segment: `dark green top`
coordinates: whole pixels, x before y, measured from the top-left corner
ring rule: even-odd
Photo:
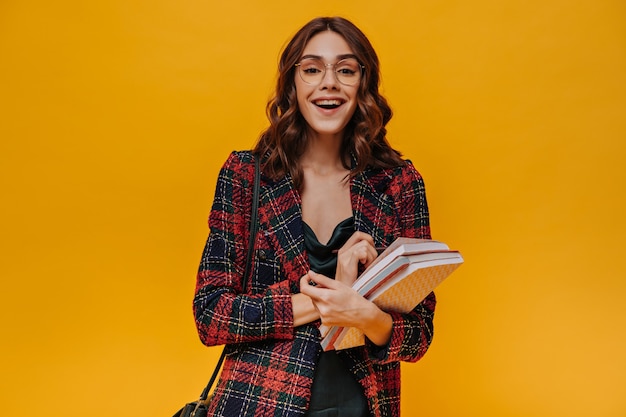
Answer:
[[[365,417],[369,416],[367,401],[361,386],[335,351],[321,352],[313,383],[311,400],[307,414],[308,417]],[[312,270],[331,278],[335,278],[337,255],[332,251],[340,248],[354,232],[354,218],[348,218],[337,225],[328,243],[324,245],[320,243],[312,229],[304,222],[304,233],[305,247],[308,255]]]

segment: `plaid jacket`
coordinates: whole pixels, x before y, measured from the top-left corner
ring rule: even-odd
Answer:
[[[209,219],[210,233],[200,263],[193,306],[196,324],[201,341],[208,346],[226,344],[227,356],[209,408],[209,415],[233,417],[250,416],[302,416],[306,412],[317,359],[320,352],[318,322],[294,328],[290,294],[299,292],[299,280],[310,268],[305,252],[300,197],[288,175],[276,182],[262,175],[259,211],[259,230],[256,238],[252,274],[247,288],[242,290],[242,278],[247,248],[254,166],[250,152],[233,152],[220,170],[213,205]],[[430,238],[429,219],[422,178],[409,161],[406,166],[388,170],[369,170],[351,179],[351,198],[356,229],[372,235],[376,246],[386,246],[399,236]],[[365,346],[339,351],[341,357],[363,387],[373,417],[397,417],[400,410],[400,361],[415,362],[424,355],[432,339],[435,298],[432,293],[409,314],[390,313],[393,319],[392,335],[387,347],[378,347],[370,343]]]

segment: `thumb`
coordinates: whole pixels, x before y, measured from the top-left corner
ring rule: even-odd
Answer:
[[[308,280],[308,284],[313,286],[317,286],[319,283],[320,278],[320,274],[317,273],[311,270],[307,273]]]
[[[313,271],[309,271],[308,275],[309,279],[309,284],[317,287],[324,288],[335,288],[335,280],[328,277],[322,274],[317,273]]]
[[[320,276],[320,275],[312,271],[308,271],[306,274],[301,277],[300,282],[300,287],[302,292],[303,289],[307,290],[310,287],[314,287],[318,285],[317,279],[318,281]]]

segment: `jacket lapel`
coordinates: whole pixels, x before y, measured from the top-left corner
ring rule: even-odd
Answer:
[[[261,187],[259,214],[259,223],[260,231],[276,251],[276,257],[285,275],[293,281],[297,281],[301,276],[308,272],[309,264],[304,252],[304,237],[302,221],[301,199],[291,180],[291,176],[288,175],[275,182],[265,177]]]
[[[386,191],[390,181],[392,178],[386,170],[369,170],[354,177],[351,182],[351,197],[356,230],[370,234],[374,240],[376,246],[386,246],[394,240],[399,231],[398,227],[396,207],[392,199]]]

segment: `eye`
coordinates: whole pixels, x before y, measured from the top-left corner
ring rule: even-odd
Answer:
[[[354,76],[359,70],[359,65],[357,61],[352,59],[343,60],[338,63],[336,68],[336,72],[340,75],[347,76]]]
[[[349,68],[340,68],[336,71],[339,73],[343,75],[354,75],[356,72],[356,70]]]
[[[323,63],[322,63],[317,60],[310,59],[306,59],[300,62],[300,64],[302,72],[306,74],[316,74],[320,73],[324,71],[324,67]]]
[[[307,67],[303,67],[302,70],[304,73],[309,74],[314,74],[322,72],[321,69],[311,66]]]

